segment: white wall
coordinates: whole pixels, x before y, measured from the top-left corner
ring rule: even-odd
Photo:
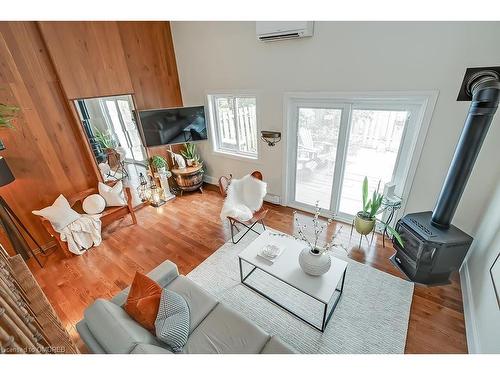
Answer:
[[[460,272],[462,284],[462,293],[464,297],[464,310],[466,322],[469,352],[478,353],[500,353],[500,308],[497,302],[489,270],[500,250],[500,179],[497,184],[497,188],[488,204],[488,208],[480,225],[475,239],[469,251],[467,259]]]
[[[171,22],[184,105],[203,105],[206,90],[226,89],[257,90],[261,95],[261,128],[268,130],[283,130],[283,95],[287,91],[439,90],[439,96],[407,205],[406,211],[432,210],[453,154],[454,149],[464,122],[469,102],[455,102],[466,67],[500,65],[500,50],[497,46],[500,33],[500,23],[465,23],[315,22],[315,35],[311,38],[270,43],[256,41],[254,22]],[[495,161],[500,160],[500,113],[493,123],[455,217],[454,224],[473,235],[486,204],[486,198],[492,194],[500,171]],[[262,164],[225,158],[211,153],[211,147],[207,142],[199,148],[207,166],[207,174],[214,177],[230,173],[240,176],[255,169],[260,169],[269,183],[269,193],[282,195],[282,142],[272,149],[262,144]]]

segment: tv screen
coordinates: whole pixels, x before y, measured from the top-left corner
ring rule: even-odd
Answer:
[[[197,106],[195,107],[169,108],[165,109],[145,110],[139,111],[139,117],[143,132],[145,144],[149,147],[163,145],[167,145],[199,141],[207,139],[207,133],[204,106]]]

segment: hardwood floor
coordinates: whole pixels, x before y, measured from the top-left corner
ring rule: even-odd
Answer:
[[[145,207],[137,212],[138,225],[132,225],[129,217],[107,228],[103,233],[104,243],[82,255],[64,259],[59,249],[42,258],[45,265],[43,269],[30,262],[30,267],[56,311],[81,349],[86,351],[75,329],[75,324],[82,318],[84,309],[97,298],[109,298],[130,284],[136,270],[147,272],[168,258],[177,264],[181,273],[187,274],[229,239],[229,230],[221,224],[219,215],[222,204],[222,198],[214,186],[207,186],[203,194],[197,193],[187,194],[172,201],[159,208]],[[416,285],[411,310],[405,353],[467,353],[463,310],[459,278],[456,274],[451,285],[432,287]],[[329,234],[333,233],[338,225],[344,225],[338,239],[347,247],[351,258],[393,275],[401,276],[388,260],[393,251],[389,244],[383,249],[381,236],[376,236],[371,246],[364,240],[359,248],[359,237],[355,233],[350,240],[350,225],[335,223],[330,229]],[[304,223],[310,220],[311,215],[284,207],[266,204],[270,210],[266,222],[268,226],[290,234],[294,232],[294,218],[297,214]]]

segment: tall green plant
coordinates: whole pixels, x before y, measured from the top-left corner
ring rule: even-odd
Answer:
[[[200,158],[198,154],[196,152],[196,145],[192,143],[185,143],[184,146],[184,150],[181,150],[181,152],[182,156],[188,160],[193,160],[195,165],[199,163],[200,162]]]
[[[108,129],[105,133],[99,129],[93,126],[93,130],[94,136],[96,140],[102,148],[106,149],[110,148],[114,148],[117,146],[116,142],[113,137],[109,132]]]
[[[380,180],[376,190],[373,191],[371,199],[368,199],[368,180],[366,176],[363,181],[362,190],[363,207],[362,216],[366,218],[371,220],[375,218],[375,217],[379,211],[383,201],[384,195],[379,193],[380,185]]]
[[[389,233],[395,238],[402,247],[404,246],[402,239],[397,231],[387,223],[377,218],[376,215],[384,211],[386,209],[382,207],[383,203],[384,195],[379,193],[380,187],[380,180],[377,186],[377,189],[373,191],[371,199],[368,198],[369,194],[368,180],[366,176],[365,177],[362,184],[362,200],[363,208],[359,215],[366,219],[378,221],[384,225]]]
[[[12,120],[16,117],[18,112],[19,112],[19,107],[2,103],[0,103],[0,128],[15,128],[12,124]]]
[[[185,143],[184,146],[184,150],[182,150],[180,151],[183,157],[184,157],[187,159],[195,159],[197,155],[196,152],[196,145],[192,143]]]

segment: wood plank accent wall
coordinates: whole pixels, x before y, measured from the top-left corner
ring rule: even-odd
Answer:
[[[182,101],[175,56],[169,22],[118,22],[118,27],[133,88],[138,109],[149,109],[182,106]]]
[[[173,44],[169,22],[154,21],[156,22],[92,22],[39,22],[41,32],[50,52],[68,99],[113,95],[133,92],[137,109],[148,109],[183,106]],[[171,166],[171,159],[164,147],[148,148],[148,155],[160,155],[166,158]],[[102,77],[104,65],[111,74]],[[173,151],[178,151],[182,146],[175,146]],[[109,40],[103,41],[105,34]],[[107,47],[107,53],[102,47]]]
[[[0,189],[0,193],[37,239],[43,243],[47,243],[51,239],[38,220],[30,211],[50,205],[59,194],[69,195],[89,187],[97,181],[91,166],[92,161],[82,147],[81,140],[76,130],[74,120],[68,110],[67,101],[64,96],[42,39],[35,22],[0,22],[0,101],[18,105],[21,109],[16,125],[17,130],[5,129],[0,130],[0,136],[7,148],[0,154],[5,158],[16,178],[14,182]],[[7,247],[9,241],[0,240]]]
[[[118,29],[116,22],[39,22],[40,31],[45,41],[55,67],[63,86],[68,99],[84,98],[132,93],[133,89],[124,54]]]
[[[82,136],[81,127],[71,103],[71,99],[133,93],[138,109],[181,106],[182,102],[169,22],[0,22],[0,101],[21,106],[18,130],[0,130],[0,137],[8,147],[2,153],[16,176],[16,181],[8,186],[0,188],[0,192],[40,242],[46,243],[51,239],[31,211],[51,204],[60,193],[67,195],[89,188],[97,183],[98,177],[93,158]],[[154,148],[152,154],[166,154],[164,148]],[[6,243],[0,229],[0,242]]]
[[[183,105],[170,26],[169,22],[118,22],[119,29],[134,90],[137,109],[149,109],[171,107],[178,107]],[[158,155],[164,157],[172,169],[173,164],[165,146],[147,148],[149,156]],[[173,145],[172,150],[177,153],[183,147],[179,145]],[[162,45],[166,48],[157,48]],[[140,60],[136,56],[141,56]]]

